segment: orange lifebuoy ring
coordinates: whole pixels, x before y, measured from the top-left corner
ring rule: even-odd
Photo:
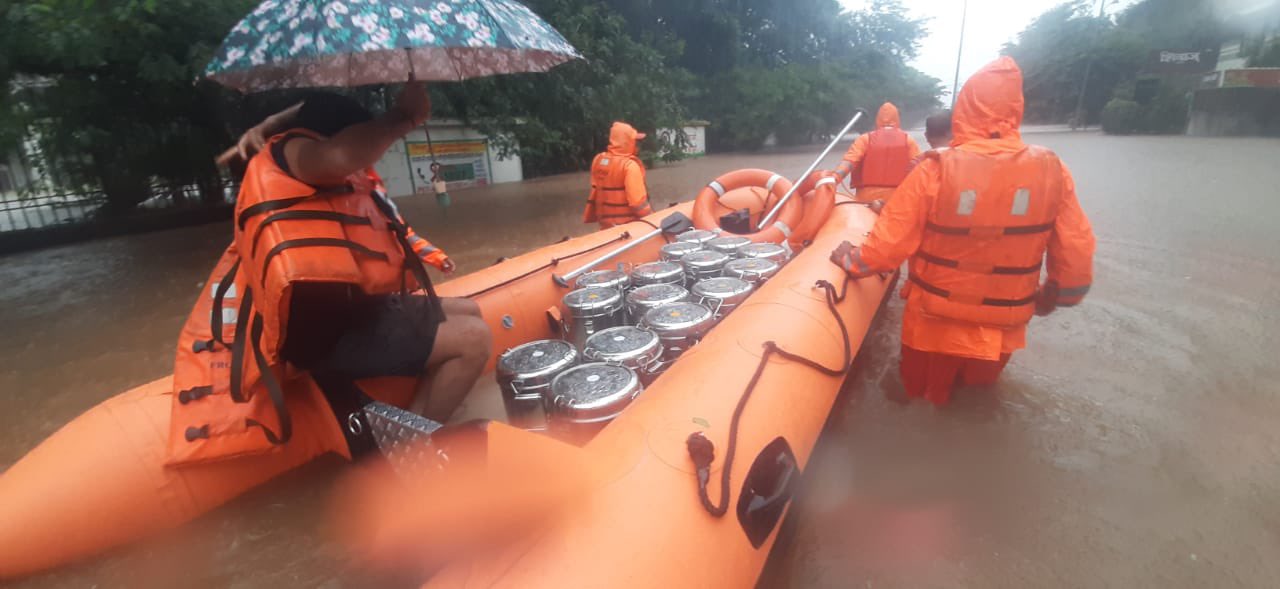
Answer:
[[[819,229],[825,224],[834,209],[839,178],[833,171],[819,171],[811,174],[802,181],[796,191],[803,203],[801,220],[794,230],[789,240],[793,248],[798,250],[814,237]]]
[[[759,169],[741,169],[720,176],[703,188],[696,197],[693,210],[693,219],[695,227],[706,230],[723,231],[719,224],[719,215],[716,209],[720,198],[726,193],[736,189],[750,187],[761,187],[768,191],[770,197],[769,201],[776,202],[792,188],[792,183],[784,177],[771,171]],[[788,240],[801,220],[804,208],[801,199],[793,197],[785,203],[776,219],[769,227],[751,234],[743,235],[755,242],[783,243]]]

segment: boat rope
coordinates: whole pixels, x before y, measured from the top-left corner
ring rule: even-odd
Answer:
[[[583,250],[554,258],[542,265],[521,274],[467,295],[463,295],[462,298],[473,298],[493,291],[558,265],[562,261],[590,253],[618,242],[630,239],[630,232],[624,232],[614,238]]]
[[[724,465],[721,474],[719,504],[711,502],[707,488],[710,477],[710,468],[714,460],[714,444],[701,432],[695,432],[687,438],[686,443],[689,454],[696,468],[699,498],[704,508],[711,516],[719,518],[726,514],[730,503],[730,474],[737,447],[738,433],[741,417],[771,357],[775,355],[808,367],[829,376],[843,376],[849,371],[853,357],[848,329],[838,311],[837,305],[843,301],[853,280],[846,275],[839,294],[831,283],[825,280],[818,280],[814,287],[824,289],[826,305],[839,326],[843,342],[844,357],[841,364],[833,369],[816,361],[780,348],[774,340],[763,342],[764,351],[750,381],[740,397],[732,415]]]

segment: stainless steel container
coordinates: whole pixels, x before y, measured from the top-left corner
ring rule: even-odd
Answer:
[[[606,288],[590,287],[573,291],[564,296],[562,301],[567,311],[569,341],[580,348],[585,345],[586,339],[593,334],[608,328],[624,324],[625,320],[624,300],[621,291],[615,288]]]
[[[645,314],[641,326],[656,333],[662,342],[664,350],[663,355],[664,360],[673,361],[699,341],[714,326],[714,315],[710,309],[701,304],[689,302],[679,302],[665,305],[650,310]]]
[[[737,251],[740,247],[752,243],[749,238],[741,236],[725,236],[712,239],[706,243],[706,248],[724,253],[734,257],[738,257]]]
[[[772,243],[754,243],[740,247],[738,251],[739,256],[745,258],[763,258],[772,260],[780,264],[785,264],[789,257],[790,252],[787,248],[781,245]]]
[[[561,340],[541,340],[524,344],[507,350],[499,356],[495,372],[509,421],[512,425],[526,429],[541,430],[546,428],[546,419],[542,398],[555,376],[579,362],[578,350],[571,343]]]
[[[630,326],[620,326],[599,332],[589,338],[583,352],[583,356],[587,361],[613,363],[631,368],[637,372],[643,384],[649,385],[655,377],[661,362],[662,349],[661,341],[655,333],[638,327]]]
[[[703,279],[721,276],[723,268],[730,259],[729,255],[717,251],[705,250],[698,252],[691,253],[682,258],[681,262],[685,269],[686,283],[690,286]]]
[[[616,364],[602,363],[580,364],[557,375],[543,399],[547,414],[548,428],[559,437],[580,443],[586,442],[610,421],[626,409],[644,389],[636,372],[630,368]]]
[[[745,258],[732,260],[725,265],[724,272],[725,276],[737,278],[748,281],[757,286],[777,274],[781,267],[779,263],[767,258]]]
[[[703,249],[700,243],[685,241],[677,241],[663,245],[660,249],[660,259],[663,261],[673,261],[678,262],[687,254],[699,251]]]
[[[623,292],[629,289],[631,285],[631,279],[627,272],[620,270],[595,270],[581,275],[576,281],[575,286],[579,289],[592,287],[603,288],[615,288]]]
[[[754,286],[749,282],[738,278],[728,277],[717,277],[703,280],[694,285],[692,292],[699,300],[703,304],[712,310],[717,320],[721,319],[746,300],[754,290]]]
[[[639,265],[634,268],[631,275],[632,283],[636,286],[641,286],[653,284],[683,284],[684,270],[680,263],[669,261],[658,261]]]
[[[626,304],[630,318],[640,321],[648,310],[672,303],[686,301],[690,298],[689,291],[680,284],[654,284],[638,287],[626,295]]]
[[[708,230],[692,229],[677,235],[677,241],[685,241],[697,243],[704,246],[709,241],[718,237],[718,233]]]

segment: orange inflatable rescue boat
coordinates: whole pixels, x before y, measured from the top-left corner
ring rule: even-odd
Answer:
[[[819,189],[794,201],[804,213],[787,215],[794,227],[771,227],[771,241],[809,245],[777,270],[756,275],[750,295],[718,297],[712,286],[737,283],[722,278],[714,285],[690,285],[701,305],[687,301],[649,310],[631,308],[675,355],[653,363],[621,411],[598,420],[587,406],[574,414],[593,427],[584,448],[609,476],[590,491],[588,498],[531,543],[444,568],[429,584],[434,587],[752,587],[758,578],[790,500],[843,381],[846,370],[886,292],[888,280],[874,278],[851,283],[827,256],[844,239],[858,244],[874,223],[875,214],[843,197],[832,197],[821,178],[806,183]],[[317,390],[290,390],[286,400],[293,420],[293,439],[269,452],[178,467],[165,467],[172,399],[170,376],[105,400],[58,431],[0,476],[0,579],[23,576],[75,561],[179,526],[249,490],[326,453],[348,454],[337,420]],[[531,342],[579,337],[576,317],[572,329],[556,318],[570,290],[551,277],[578,268],[601,253],[638,240],[674,212],[691,213],[692,204],[683,204],[637,221],[545,247],[440,285],[441,297],[469,297],[479,305],[494,335],[495,353],[472,396],[496,395],[495,366],[501,353]],[[696,337],[669,337],[660,324],[663,313],[686,309],[703,308],[714,315],[714,327]],[[404,407],[413,385],[403,378],[361,382],[364,390],[381,401]],[[652,238],[607,263],[638,267],[665,257],[666,241]],[[771,262],[739,261],[742,278]],[[601,370],[633,370],[599,357]],[[553,390],[570,380],[574,369],[553,380]],[[626,542],[625,550],[595,549]],[[701,267],[688,259],[687,273]],[[795,226],[815,233],[797,236]],[[707,260],[721,253],[707,247]],[[757,213],[768,203],[747,206]],[[803,218],[812,212],[827,219]]]

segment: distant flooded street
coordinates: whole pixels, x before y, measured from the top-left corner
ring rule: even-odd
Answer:
[[[901,300],[895,296],[874,326],[815,456],[761,584],[765,587],[1267,587],[1280,580],[1280,413],[1280,235],[1274,220],[1280,217],[1280,140],[1111,137],[1044,133],[1026,136],[1057,151],[1071,169],[1099,240],[1095,287],[1082,306],[1032,321],[1028,348],[1017,354],[995,390],[962,391],[947,408],[901,403],[897,367]],[[215,259],[231,238],[228,222],[75,244],[0,258],[0,422],[0,470],[11,464],[58,427],[106,397],[171,372],[176,334]],[[186,579],[190,587],[359,587],[347,577],[321,530],[324,505],[338,460],[320,462],[250,494],[202,521],[212,559]],[[462,273],[593,228],[579,222],[588,180],[582,173],[457,192],[446,215],[429,195],[396,201],[415,228],[451,254]],[[796,179],[817,149],[781,153],[709,156],[651,170],[648,187],[655,207],[692,198],[711,178],[735,168],[762,167]],[[13,584],[24,589],[135,586],[134,554],[125,553]]]

